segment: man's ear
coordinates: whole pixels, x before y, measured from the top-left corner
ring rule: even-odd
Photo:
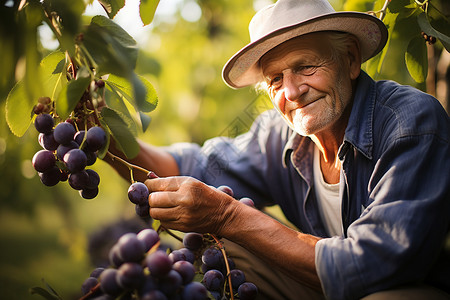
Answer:
[[[359,76],[361,69],[361,55],[359,43],[357,39],[353,37],[353,42],[349,45],[348,49],[349,65],[350,76],[352,80],[354,80]]]

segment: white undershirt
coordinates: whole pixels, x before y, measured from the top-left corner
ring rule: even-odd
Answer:
[[[318,147],[315,147],[313,167],[314,183],[315,190],[319,211],[319,213],[325,227],[326,232],[331,236],[343,236],[343,228],[341,210],[341,202],[339,192],[339,183],[335,184],[329,184],[324,181],[323,175],[320,166],[320,153]]]

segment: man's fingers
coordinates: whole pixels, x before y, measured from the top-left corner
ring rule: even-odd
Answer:
[[[150,192],[165,191],[174,191],[178,190],[180,186],[184,179],[183,177],[167,177],[163,178],[159,178],[149,179],[144,182],[149,190]]]
[[[150,208],[150,214],[151,218],[162,221],[161,222],[161,224],[163,223],[172,222],[177,220],[176,215],[171,212],[171,209],[165,208]]]
[[[176,199],[175,195],[173,195],[173,192],[151,192],[149,196],[148,202],[151,208],[172,208],[177,206]]]

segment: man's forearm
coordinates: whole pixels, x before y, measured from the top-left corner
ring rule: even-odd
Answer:
[[[222,236],[234,242],[239,244],[269,264],[277,267],[282,271],[301,283],[314,289],[321,291],[321,285],[316,271],[315,262],[315,245],[320,238],[298,232],[287,227],[270,217],[252,208],[242,206],[239,208],[233,209],[235,212],[221,231]]]
[[[112,142],[109,150],[114,156],[107,155],[104,160],[116,170],[124,179],[129,180],[130,178],[130,171],[127,165],[120,161],[122,159],[143,169],[155,172],[159,177],[174,176],[179,175],[179,170],[176,162],[172,155],[158,147],[147,144],[141,141],[139,141],[140,150],[138,154],[135,158],[127,159],[124,154],[115,147]],[[133,179],[142,182],[147,178],[147,172],[146,172],[137,168],[133,170]],[[116,156],[120,158],[120,160],[113,157]]]

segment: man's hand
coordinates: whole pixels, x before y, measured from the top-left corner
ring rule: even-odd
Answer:
[[[149,201],[151,217],[155,219],[160,220],[162,225],[169,228],[186,232],[192,231],[202,233],[210,233],[219,235],[228,218],[232,216],[232,213],[237,207],[238,202],[228,195],[191,177],[177,177],[156,178],[144,181],[150,192]]]

